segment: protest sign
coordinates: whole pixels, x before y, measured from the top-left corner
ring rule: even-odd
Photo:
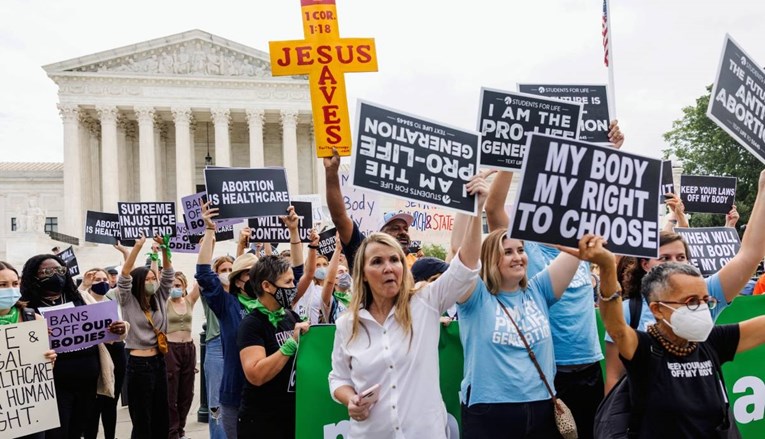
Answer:
[[[172,253],[199,253],[199,246],[198,242],[192,242],[189,232],[184,223],[176,223],[176,236],[172,237],[169,242],[168,245]]]
[[[518,93],[482,88],[481,93],[478,126],[482,135],[481,146],[481,166],[511,170],[520,170],[526,153],[528,135],[535,132],[573,139],[577,139],[583,104]]]
[[[234,239],[234,224],[230,223],[226,224],[223,222],[219,222],[215,221],[216,225],[215,238],[216,242],[221,242]],[[189,242],[196,244],[200,243],[202,238],[205,234],[204,231],[196,232],[197,233],[187,232],[189,238]],[[237,220],[237,223],[242,221],[241,220]]]
[[[128,239],[135,240],[140,238],[142,234],[150,240],[156,234],[163,235],[175,236],[176,213],[174,202],[118,202],[118,214],[120,226],[120,235],[122,239]]]
[[[327,215],[325,214],[324,209],[322,203],[322,196],[319,194],[301,194],[297,195],[291,195],[291,201],[299,201],[310,202],[312,207],[312,217],[313,225],[315,226],[319,223],[325,221],[329,221],[332,219]]]
[[[524,161],[522,184],[518,192],[510,228],[512,238],[576,247],[580,238],[589,232],[602,236],[608,243],[609,250],[617,254],[654,258],[658,256],[658,224],[659,190],[661,174],[661,160],[643,157],[604,146],[534,133],[530,136],[527,155]]]
[[[476,198],[467,194],[464,184],[476,173],[480,157],[478,133],[452,127],[404,113],[382,107],[363,101],[359,101],[357,113],[357,150],[353,157],[353,186],[400,198],[413,200],[472,215],[476,214]]]
[[[664,160],[662,163],[662,177],[660,189],[660,200],[663,204],[666,200],[664,195],[668,193],[676,194],[674,183],[671,160]]]
[[[703,276],[707,277],[716,273],[736,255],[740,248],[740,239],[734,228],[722,227],[696,228],[683,228],[675,227],[674,231],[683,237],[684,241],[688,244],[690,254],[687,255],[691,263],[699,269]]]
[[[72,246],[71,246],[56,255],[63,259],[69,272],[72,277],[79,275],[80,271],[78,263],[75,255]]]
[[[184,197],[181,200],[184,212],[184,222],[190,234],[204,234],[205,224],[202,214],[201,206],[206,201],[206,192],[202,191],[201,192]],[[214,222],[218,227],[242,223],[240,219],[226,220],[220,220],[216,219]]]
[[[735,200],[735,194],[737,183],[737,177],[704,176],[682,175],[680,183],[680,196],[685,208],[685,212],[726,214],[731,210]]]
[[[117,214],[91,211],[86,211],[86,217],[85,242],[105,244],[115,244],[120,237],[119,219]]]
[[[336,248],[335,235],[336,237],[337,229],[335,228],[331,228],[319,234],[319,247],[318,254],[331,258]]]
[[[248,224],[251,230],[251,241],[258,242],[289,243],[290,239],[289,231],[279,217],[274,216],[272,217],[262,217],[252,218],[248,220]],[[293,201],[292,203],[299,218],[298,230],[299,232],[299,240],[302,242],[310,242],[309,236],[313,225],[312,216],[312,207],[310,202]]]
[[[713,87],[706,115],[761,161],[765,163],[765,70],[746,53],[739,46],[730,35],[726,34],[716,80]]]
[[[204,169],[207,193],[212,207],[220,208],[218,219],[240,219],[264,216],[272,216],[285,215],[290,201],[285,170],[281,168],[254,168],[250,169],[234,168],[208,168]]]
[[[334,0],[301,0],[301,7],[304,35],[305,40],[289,41],[269,41],[272,76],[308,74],[309,78],[316,149],[318,157],[332,157],[332,148],[336,148],[341,156],[351,156],[351,135],[344,74],[350,72],[377,72],[377,63],[374,38],[340,38],[337,12]]]
[[[60,427],[53,372],[53,364],[46,360],[44,354],[49,349],[47,324],[43,319],[16,324],[0,326],[0,388],[0,439],[16,438]]]
[[[50,348],[59,353],[79,350],[105,342],[119,341],[119,335],[111,333],[108,329],[112,323],[119,320],[118,311],[118,305],[116,301],[109,300],[98,303],[45,312],[45,316],[50,332]]]
[[[583,105],[582,115],[579,125],[579,140],[597,143],[609,143],[608,135],[611,118],[608,105],[608,91],[606,85],[567,85],[545,84],[518,84],[518,92],[548,97],[570,102],[577,102]]]

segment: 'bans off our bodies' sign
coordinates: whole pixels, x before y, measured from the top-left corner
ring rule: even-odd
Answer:
[[[578,240],[587,233],[601,235],[607,240],[609,250],[617,254],[654,258],[658,256],[658,216],[661,161],[619,151],[609,147],[540,134],[532,134],[529,139],[529,151],[524,162],[522,185],[518,193],[511,225],[510,235],[514,238],[544,243],[578,247]]]
[[[582,107],[581,103],[568,102],[519,93],[501,91],[482,88],[478,126],[482,134],[481,147],[481,166],[517,171],[521,169],[526,151],[528,137],[531,133],[536,132],[567,138],[574,140],[578,138]]]
[[[82,349],[102,343],[119,340],[119,335],[111,333],[108,329],[112,323],[119,320],[118,313],[118,305],[116,301],[109,300],[98,303],[45,312],[45,316],[50,332],[50,348],[59,353],[69,352]]]
[[[301,8],[304,33],[304,40],[292,41],[269,41],[272,74],[276,76],[308,74],[315,131],[315,140],[318,157],[328,157],[332,155],[332,148],[336,148],[341,156],[351,156],[351,135],[344,76],[345,72],[370,72],[377,71],[377,64],[374,38],[340,38],[335,0],[301,0]]]
[[[683,237],[683,239],[688,245],[690,253],[689,255],[690,262],[700,270],[703,276],[707,277],[716,273],[736,255],[740,248],[740,239],[734,228],[722,227],[696,228],[681,228],[675,227],[674,231]]]
[[[273,216],[286,215],[290,201],[285,170],[281,168],[206,168],[204,172],[208,197],[212,207],[219,209],[218,219],[243,219],[264,216]]]
[[[478,133],[447,126],[439,123],[365,102],[359,101],[357,109],[357,146],[352,165],[353,185],[360,188],[474,215],[477,207],[475,197],[468,195],[464,185],[476,173],[480,157]]]

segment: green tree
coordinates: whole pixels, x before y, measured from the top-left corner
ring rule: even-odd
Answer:
[[[422,248],[423,252],[425,256],[434,257],[442,260],[446,260],[446,250],[443,246],[436,244],[425,244]]]
[[[738,227],[747,223],[757,192],[758,178],[763,165],[758,159],[706,116],[712,86],[707,88],[707,93],[696,100],[696,105],[683,108],[683,119],[673,121],[673,129],[664,134],[664,138],[670,147],[664,150],[664,157],[682,160],[684,174],[695,175],[736,176],[738,180],[735,201],[740,217]],[[692,227],[701,227],[722,226],[725,222],[725,215],[703,214],[692,214],[690,223]]]

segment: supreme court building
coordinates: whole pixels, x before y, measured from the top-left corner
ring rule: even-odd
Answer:
[[[82,238],[86,210],[116,212],[118,201],[176,201],[197,191],[197,186],[204,184],[203,170],[206,165],[238,167],[280,166],[286,169],[290,193],[299,194],[324,194],[322,165],[315,152],[308,81],[305,77],[271,77],[269,54],[199,30],[186,32],[43,66],[46,73],[59,87],[58,107],[62,118],[64,159],[63,170],[63,217],[58,227],[60,232]]]

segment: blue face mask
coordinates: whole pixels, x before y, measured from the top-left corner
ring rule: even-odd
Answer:
[[[91,291],[96,294],[103,296],[104,295],[109,291],[110,287],[108,282],[99,282],[91,285]]]
[[[336,277],[336,285],[340,288],[344,290],[346,290],[351,287],[352,283],[352,278],[350,274],[346,272]]]
[[[318,268],[317,268],[314,275],[315,279],[322,280],[326,278],[327,273],[327,269],[324,267],[320,267]]]
[[[0,288],[0,309],[8,309],[12,308],[21,297],[20,288]]]
[[[172,288],[170,292],[170,297],[176,299],[174,298],[179,298],[183,296],[183,290],[180,288]]]

